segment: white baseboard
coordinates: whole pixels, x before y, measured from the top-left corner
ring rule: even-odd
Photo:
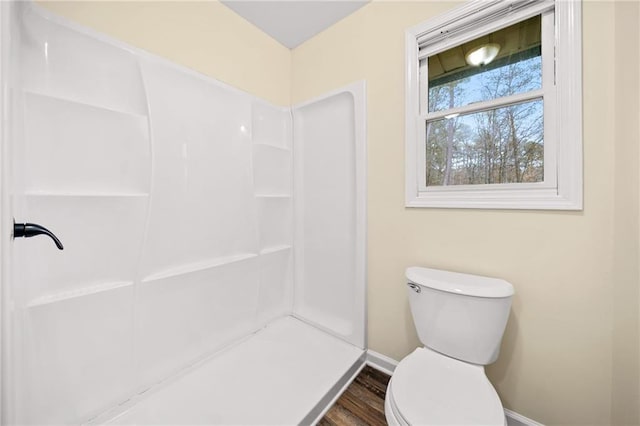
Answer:
[[[389,375],[392,375],[394,370],[398,364],[398,361],[377,352],[373,351],[369,349],[366,356],[366,364],[372,367]]]
[[[389,375],[393,375],[393,372],[398,364],[398,361],[379,353],[368,349],[366,356],[366,364]],[[507,420],[507,425],[510,426],[545,426],[544,425],[517,413],[507,409],[504,409]]]
[[[507,426],[545,426],[540,423],[526,417],[522,415],[507,409],[504,409],[507,420]]]

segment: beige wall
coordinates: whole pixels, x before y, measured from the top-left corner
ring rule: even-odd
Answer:
[[[629,301],[624,295],[637,294],[637,280],[619,283],[621,294],[615,294],[614,275],[614,202],[617,198],[614,167],[618,152],[617,126],[621,125],[614,112],[620,107],[612,72],[626,62],[616,56],[616,38],[624,30],[614,31],[617,17],[614,4],[589,2],[584,7],[584,124],[585,207],[583,212],[405,209],[404,204],[404,30],[456,5],[439,2],[374,2],[293,51],[292,66],[292,100],[296,103],[355,80],[366,79],[368,87],[368,208],[369,343],[372,349],[400,360],[418,344],[405,294],[403,272],[408,265],[420,265],[502,277],[512,282],[517,290],[500,360],[487,370],[506,407],[541,422],[551,424],[609,424],[612,418],[612,387],[631,389],[634,379],[622,380],[624,366],[617,369],[615,382],[611,364],[622,360],[620,348],[637,346],[637,318],[635,332],[627,317],[615,317],[627,329],[613,336],[614,307],[624,309],[626,316],[637,315],[637,296]],[[616,402],[616,411],[633,411],[628,400]],[[616,245],[619,255],[629,245],[625,243]],[[631,412],[628,418],[637,421],[637,415]],[[632,150],[633,139],[624,150]],[[633,367],[633,362],[624,362],[625,367]]]
[[[614,230],[613,299],[614,306],[613,327],[612,413],[615,424],[638,424],[640,417],[640,365],[638,361],[640,354],[640,341],[630,337],[639,334],[639,306],[638,302],[640,276],[639,263],[640,249],[639,245],[640,215],[639,203],[640,197],[639,149],[640,85],[640,58],[638,54],[640,46],[640,5],[636,2],[621,2],[616,4],[615,51],[616,58],[615,77],[616,108],[615,113],[616,126]]]
[[[222,4],[214,0],[207,1],[40,1],[39,4],[56,13],[77,22],[193,69],[260,97],[277,105],[290,105],[290,51]]]
[[[410,209],[404,208],[404,30],[460,3],[391,1],[370,4],[313,39],[290,52],[217,2],[47,2],[44,6],[81,23],[219,79],[279,105],[305,100],[357,80],[366,79],[368,100],[368,184],[369,342],[372,349],[399,360],[418,345],[405,294],[403,272],[408,265],[421,265],[502,277],[512,282],[517,290],[500,360],[487,370],[506,407],[546,424],[579,424],[638,423],[639,364],[638,259],[640,185],[638,175],[638,61],[638,6],[632,3],[588,2],[584,7],[584,121],[585,211],[573,212]]]

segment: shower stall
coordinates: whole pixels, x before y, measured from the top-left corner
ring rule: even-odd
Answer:
[[[2,104],[2,394],[2,424],[309,424],[315,420],[363,364],[366,347],[365,272],[365,87],[362,81],[291,108],[278,107],[215,80],[52,15],[32,3],[4,2],[0,4]],[[12,239],[12,221],[44,225],[65,245],[62,251],[46,236]]]

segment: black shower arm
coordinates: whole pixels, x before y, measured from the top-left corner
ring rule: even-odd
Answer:
[[[30,223],[14,223],[13,234],[14,238],[22,237],[27,238],[39,235],[47,235],[52,239],[59,250],[63,250],[64,249],[63,245],[59,239],[52,232],[46,228],[38,224]]]

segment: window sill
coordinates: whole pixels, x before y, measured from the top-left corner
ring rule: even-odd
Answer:
[[[582,199],[581,194],[577,193],[567,197],[560,196],[555,188],[541,188],[537,189],[516,190],[512,189],[462,190],[447,191],[443,190],[433,191],[426,191],[415,194],[407,194],[406,207],[415,208],[444,208],[467,209],[510,209],[533,210],[582,210]]]

